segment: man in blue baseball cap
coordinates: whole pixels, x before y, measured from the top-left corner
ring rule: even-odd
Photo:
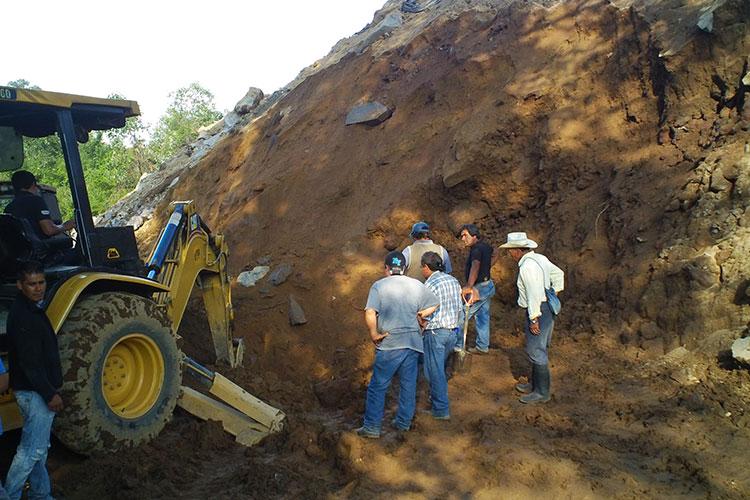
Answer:
[[[368,438],[380,438],[386,394],[394,375],[398,374],[400,383],[398,409],[391,425],[399,431],[409,431],[416,408],[416,393],[419,355],[423,353],[423,342],[420,330],[419,319],[431,315],[440,305],[438,297],[419,281],[404,275],[405,259],[401,252],[393,251],[385,257],[384,277],[375,282],[370,289],[365,310],[365,319],[370,338],[376,349],[372,376],[368,385],[363,426],[356,430],[358,435]]]
[[[433,242],[430,237],[430,227],[425,221],[419,221],[412,226],[410,236],[414,239],[414,243],[404,248],[403,253],[406,260],[406,265],[405,274],[422,282],[426,281],[422,272],[421,257],[428,252],[435,252],[441,257],[445,273],[451,274],[452,268],[450,258],[447,250],[442,246]]]

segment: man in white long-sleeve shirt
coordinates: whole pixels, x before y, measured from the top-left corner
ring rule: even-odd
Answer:
[[[507,249],[512,258],[518,262],[519,270],[517,285],[519,294],[518,305],[527,311],[525,328],[526,338],[526,352],[532,365],[531,383],[525,384],[517,384],[516,389],[524,394],[519,400],[523,403],[544,403],[550,400],[550,377],[548,351],[554,326],[555,317],[548,304],[545,289],[552,289],[556,294],[564,289],[564,272],[546,257],[533,251],[538,245],[523,232],[508,233],[507,242],[500,247]]]

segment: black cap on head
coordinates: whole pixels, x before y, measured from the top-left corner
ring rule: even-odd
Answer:
[[[22,190],[31,188],[37,181],[33,173],[25,170],[19,170],[14,173],[11,178],[11,182],[15,191],[17,192]]]
[[[392,251],[386,255],[385,262],[386,267],[390,270],[392,274],[402,274],[404,270],[406,263],[404,255],[399,251]]]

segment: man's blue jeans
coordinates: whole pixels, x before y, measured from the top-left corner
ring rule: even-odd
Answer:
[[[476,348],[483,351],[488,351],[490,342],[490,305],[491,299],[495,294],[495,286],[491,279],[474,286],[479,291],[479,300],[471,305],[469,311],[469,318],[474,318],[476,329]],[[463,330],[459,331],[458,347],[463,347]]]
[[[385,404],[385,397],[393,376],[398,373],[400,386],[398,408],[394,424],[399,428],[405,430],[409,430],[416,408],[416,394],[419,352],[409,349],[382,350],[378,349],[376,352],[372,376],[367,389],[366,403],[363,428],[368,432],[380,433]]]
[[[46,467],[47,454],[50,443],[51,428],[55,413],[48,409],[47,404],[39,394],[33,391],[15,391],[15,397],[24,421],[21,440],[7,475],[5,485],[8,496],[13,500],[20,499],[25,482],[28,477],[30,484],[28,499],[51,499],[51,491],[50,482]]]
[[[548,365],[548,349],[551,343],[555,319],[547,303],[542,301],[540,310],[542,314],[539,319],[540,333],[534,336],[530,331],[530,322],[528,318],[528,314],[526,314],[525,329],[526,345],[525,349],[528,357],[531,363],[539,365]]]
[[[456,342],[456,336],[453,329],[436,329],[424,331],[424,370],[425,376],[430,386],[430,394],[432,402],[432,415],[438,417],[445,417],[450,416],[450,408],[448,396],[448,388],[445,370],[445,365],[448,355],[452,352]]]

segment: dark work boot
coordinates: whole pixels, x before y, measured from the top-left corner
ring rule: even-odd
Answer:
[[[519,383],[515,385],[515,390],[523,394],[527,394],[533,392],[535,380],[534,381],[535,373],[535,365],[532,364],[532,371],[528,383]]]
[[[533,369],[534,391],[526,395],[519,398],[519,401],[526,404],[545,403],[550,400],[550,373],[548,365],[540,365],[534,364]]]
[[[533,383],[529,382],[530,383],[520,383],[516,384],[515,389],[518,392],[523,394],[527,394],[533,392]]]

